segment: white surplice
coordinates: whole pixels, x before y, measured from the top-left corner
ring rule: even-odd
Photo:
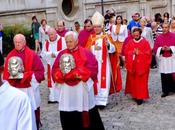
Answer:
[[[158,65],[160,73],[168,74],[171,73],[175,72],[175,46],[170,46],[170,47],[172,51],[172,56],[170,57],[164,57],[160,54],[162,46],[161,48],[160,46],[157,50],[156,55],[158,63]]]
[[[0,129],[3,130],[36,130],[36,125],[34,117],[34,113],[31,112],[33,112],[31,106],[28,96],[23,92],[11,86],[10,85],[6,80],[5,82],[0,88]]]
[[[46,43],[45,43],[43,48],[42,51],[42,55],[43,59],[45,59],[47,63],[48,65],[49,63],[51,69],[53,65],[57,56],[59,53],[60,52],[65,49],[67,48],[66,43],[64,37],[60,37],[58,34],[57,36],[57,39],[54,41],[52,41],[48,40],[49,44],[48,51],[46,49]],[[58,100],[58,92],[56,92],[57,94],[55,94],[55,90],[56,91],[60,91],[57,89],[55,89],[54,85],[55,87],[55,85],[51,77],[51,82],[52,86],[53,87],[49,88],[50,93],[49,96],[49,101],[56,101]],[[61,40],[62,45],[62,49],[59,51],[57,51],[57,43],[59,39],[60,41],[60,38],[61,38],[62,42]],[[54,58],[53,59],[51,55],[52,53],[55,54],[56,57]]]
[[[60,89],[59,100],[59,111],[80,111],[78,112],[88,111],[94,107],[95,105],[95,100],[94,93],[93,82],[91,78],[86,82],[80,81],[77,85],[73,86],[70,86],[65,83],[61,84],[56,84],[56,88],[58,88]]]

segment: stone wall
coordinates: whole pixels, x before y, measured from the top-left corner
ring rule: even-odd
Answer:
[[[28,27],[30,27],[32,20],[31,21],[32,16],[36,15],[39,21],[43,18],[49,19],[48,20],[48,22],[53,25],[58,12],[57,9],[57,2],[54,0],[0,0],[1,5],[0,12],[0,22],[5,26],[16,24],[23,24]]]
[[[153,18],[155,13],[159,13],[158,12],[162,14],[165,12],[169,12],[171,16],[172,15],[175,15],[174,8],[175,4],[175,0],[106,0],[106,1],[104,0],[104,11],[109,10],[113,10],[118,14],[122,15],[124,18],[131,19],[132,14],[133,14],[136,12],[140,12],[142,16],[147,16]],[[100,12],[101,12],[101,3],[96,0],[88,0],[85,5],[86,13],[86,17],[90,17],[96,9],[97,10]]]
[[[54,26],[56,22],[57,19],[61,19],[65,20],[66,26],[69,28],[73,27],[73,22],[78,21],[82,24],[84,23],[83,22],[86,18],[90,18],[96,10],[100,12],[101,12],[101,0],[65,0],[66,2],[68,1],[72,1],[72,8],[71,13],[67,15],[65,15],[64,11],[63,13],[62,4],[64,0],[0,0],[1,5],[0,12],[0,21],[4,26],[19,23],[25,24],[26,26],[30,27],[32,21],[31,20],[32,16],[36,15],[37,16],[39,21],[43,18],[47,19],[49,25]],[[104,2],[104,10],[105,12],[108,8],[110,10],[114,10],[117,14],[121,14],[124,18],[131,19],[131,15],[136,12],[140,12],[142,16],[149,16],[153,17],[155,13],[159,12],[163,14],[166,11],[173,15],[175,15],[175,0],[103,0]]]

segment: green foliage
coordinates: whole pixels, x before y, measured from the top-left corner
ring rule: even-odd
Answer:
[[[27,43],[31,43],[27,45],[29,45],[30,48],[32,44],[33,45],[34,45],[34,41],[31,37],[31,30],[23,25],[19,24],[14,24],[16,25],[8,26],[4,27],[3,32],[4,33],[3,38],[3,54],[6,55],[14,48],[13,41],[14,34],[15,35],[19,33],[23,34],[24,35],[25,35]]]

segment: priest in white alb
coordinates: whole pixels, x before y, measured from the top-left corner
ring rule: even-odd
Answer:
[[[64,37],[59,36],[54,28],[50,28],[49,30],[48,28],[48,33],[49,39],[46,41],[42,50],[42,57],[46,60],[47,64],[47,73],[48,87],[50,92],[49,96],[49,100],[48,103],[56,103],[57,101],[58,94],[59,93],[55,94],[55,91],[59,91],[57,87],[57,89],[53,86],[55,85],[52,79],[51,74],[51,69],[55,60],[55,59],[61,50],[65,49],[66,47],[66,45]]]

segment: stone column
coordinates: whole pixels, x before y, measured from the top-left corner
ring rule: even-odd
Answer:
[[[147,9],[146,2],[148,0],[141,0],[139,1],[140,3],[140,12],[141,16],[145,16],[148,15],[147,11],[146,7]]]
[[[172,5],[171,15],[174,16],[175,16],[175,0],[172,0],[172,4],[171,7]]]

